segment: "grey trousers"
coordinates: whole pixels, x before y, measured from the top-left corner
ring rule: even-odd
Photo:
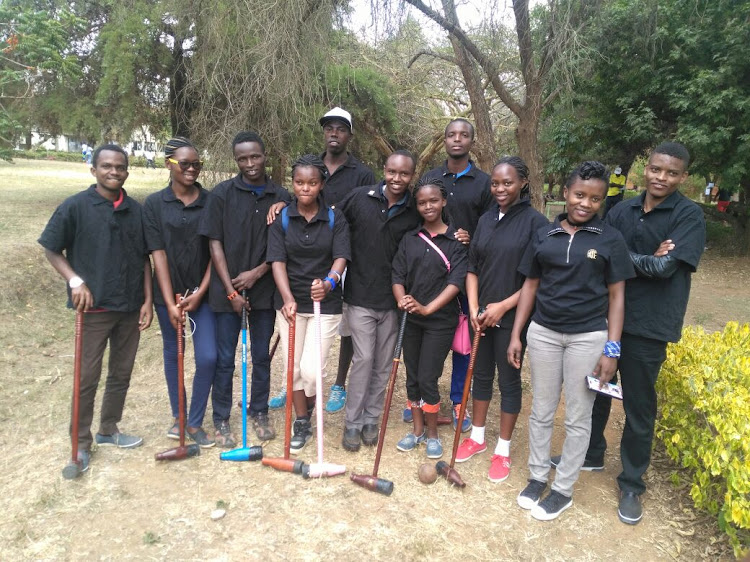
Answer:
[[[548,329],[532,321],[527,334],[533,396],[531,413],[529,419],[529,464],[530,478],[542,482],[547,482],[550,469],[550,445],[553,432],[554,417],[563,391],[565,395],[565,437],[561,460],[557,467],[552,489],[568,497],[572,496],[573,488],[583,464],[588,447],[591,430],[591,413],[596,393],[587,388],[586,376],[591,374],[602,354],[608,334],[607,330],[586,333],[566,334]]]
[[[347,319],[351,334],[354,353],[347,388],[347,397],[345,411],[345,425],[347,429],[361,429],[364,424],[377,424],[383,409],[385,392],[390,371],[397,332],[397,314],[395,310],[376,310],[345,304],[343,314]]]

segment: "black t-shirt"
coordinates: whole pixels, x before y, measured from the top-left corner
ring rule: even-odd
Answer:
[[[344,164],[338,167],[330,177],[326,180],[322,193],[326,205],[333,207],[337,206],[348,193],[356,187],[371,185],[375,183],[375,177],[372,171],[359,160],[349,153],[348,157]],[[322,160],[326,154],[325,152],[321,156]]]
[[[549,224],[548,220],[531,206],[529,199],[524,199],[511,207],[502,219],[498,219],[500,210],[496,203],[480,219],[469,247],[469,262],[468,271],[477,275],[479,287],[479,306],[485,308],[488,304],[503,301],[521,289],[525,278],[518,269],[523,256],[535,233],[541,228]],[[502,317],[500,323],[501,327],[512,328],[515,318],[516,309],[512,308]]]
[[[123,188],[123,200],[116,209],[111,201],[101,196],[96,190],[96,184],[66,199],[54,212],[38,241],[45,248],[56,253],[64,253],[73,270],[83,279],[95,299],[93,307],[120,312],[138,311],[144,302],[144,267],[148,254],[144,237],[141,205],[127,195]],[[73,307],[68,288],[68,307]]]
[[[455,227],[449,224],[447,233],[431,237],[427,231],[420,227],[404,235],[401,241],[392,265],[392,284],[399,284],[404,286],[406,293],[412,295],[421,305],[427,305],[438,296],[449,284],[454,285],[463,291],[467,269],[467,251],[464,245],[454,238]],[[426,318],[431,324],[436,323],[455,326],[457,324],[459,308],[457,301],[453,301]],[[444,254],[450,265],[450,273],[442,258],[426,241],[419,236],[420,232],[428,237]]]
[[[350,226],[352,259],[348,267],[344,290],[344,301],[355,306],[377,310],[387,310],[397,308],[392,292],[391,273],[392,263],[401,240],[405,233],[419,226],[421,222],[416,210],[411,194],[407,190],[403,204],[389,208],[387,198],[382,194],[382,185],[361,186],[349,193],[338,207],[345,215]]]
[[[200,285],[210,260],[208,239],[198,234],[198,228],[209,192],[196,183],[199,190],[198,198],[186,207],[169,186],[147,197],[143,206],[144,226],[147,248],[150,252],[161,250],[166,252],[173,292],[182,294],[187,290],[191,291]],[[155,273],[153,279],[154,302],[163,305],[164,301]]]
[[[334,261],[339,258],[351,259],[349,231],[349,226],[343,214],[338,210],[333,210],[334,215],[333,228],[331,227],[328,209],[323,202],[322,197],[318,197],[319,211],[309,222],[298,212],[296,199],[287,207],[288,224],[285,232],[280,214],[269,229],[267,253],[268,262],[286,262],[287,275],[292,293],[297,304],[297,312],[302,313],[313,313],[313,302],[310,296],[311,286],[314,279],[324,279],[328,274]],[[340,283],[321,303],[321,314],[340,314],[342,310],[342,295]],[[275,309],[279,309],[284,305],[281,296],[276,290],[275,299]]]
[[[691,275],[696,269],[705,248],[705,220],[701,208],[680,193],[676,191],[648,213],[642,212],[645,193],[635,198],[620,203],[609,212],[605,222],[611,225],[622,233],[629,250],[639,254],[652,255],[664,240],[671,239],[676,247],[668,254],[679,261],[679,267],[671,277],[664,279],[632,278],[626,284],[625,318],[623,331],[629,334],[669,342],[679,341],[681,333],[691,285]]]
[[[470,160],[470,169],[464,173],[454,174],[449,171],[446,162],[440,167],[429,171],[423,175],[423,179],[441,179],[447,191],[448,196],[447,203],[447,209],[450,216],[450,221],[455,227],[465,229],[473,238],[480,216],[490,209],[494,202],[490,189],[491,177],[481,170]]]
[[[547,225],[536,231],[519,267],[519,271],[528,278],[540,279],[536,297],[536,311],[531,319],[549,329],[563,333],[583,333],[607,329],[609,294],[608,285],[634,277],[634,269],[624,240],[619,231],[604,224],[598,216],[580,226],[573,236],[568,234],[559,223],[567,214],[560,214],[552,225]]]
[[[199,228],[198,233],[210,239],[222,242],[230,277],[235,278],[239,273],[251,270],[266,262],[266,252],[268,228],[266,218],[269,208],[279,201],[290,202],[291,198],[287,190],[272,182],[267,176],[264,191],[258,194],[238,176],[220,183],[210,192]],[[270,270],[248,290],[248,299],[251,307],[255,309],[272,309],[275,286]],[[212,265],[211,279],[209,289],[209,302],[214,312],[232,312],[231,302],[227,298],[226,290]]]

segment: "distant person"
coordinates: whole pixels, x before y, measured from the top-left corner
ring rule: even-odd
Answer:
[[[605,205],[605,209],[602,218],[605,218],[612,207],[623,200],[626,183],[626,176],[622,174],[622,168],[618,165],[612,174],[610,175]]]
[[[248,310],[252,381],[248,415],[252,417],[254,431],[260,441],[274,439],[275,433],[268,416],[268,400],[270,388],[270,359],[269,346],[275,323],[274,297],[275,285],[266,256],[268,229],[267,218],[270,208],[279,201],[290,202],[291,198],[287,190],[274,182],[267,176],[265,168],[266,158],[265,146],[258,133],[247,131],[236,134],[232,144],[233,155],[239,172],[235,177],[220,183],[211,191],[198,233],[209,239],[212,267],[209,289],[209,302],[216,315],[217,355],[216,375],[212,396],[215,441],[220,447],[233,448],[236,443],[229,425],[236,351],[241,325],[241,314],[244,307]],[[242,295],[242,291],[247,291],[247,301]]]
[[[92,165],[92,160],[93,156],[92,147],[87,145],[86,147],[85,154],[85,159],[87,164]],[[123,153],[127,156],[127,154],[123,149]]]
[[[481,216],[492,207],[494,200],[490,190],[490,176],[478,168],[470,158],[470,152],[475,142],[475,128],[467,119],[459,118],[449,122],[444,131],[444,146],[447,158],[443,165],[433,169],[424,174],[422,180],[440,178],[446,188],[448,196],[447,209],[451,225],[456,227],[455,237],[468,247]],[[452,369],[450,397],[453,405],[453,424],[455,429],[458,412],[462,398],[464,383],[469,362],[469,355],[462,355],[453,351],[452,356]],[[468,303],[465,293],[460,293],[459,300],[462,312],[468,315]],[[471,419],[467,410],[462,426],[463,433],[471,429]],[[408,407],[404,412],[404,422],[411,422],[411,412]]]
[[[155,153],[153,150],[149,149],[145,151],[144,152],[144,153],[146,161],[146,168],[154,168],[155,170],[155,163],[154,161],[155,157]]]
[[[320,118],[319,122],[323,129],[325,151],[320,156],[324,163],[328,172],[322,192],[325,204],[335,209],[346,195],[356,187],[375,184],[375,176],[371,170],[347,150],[349,144],[353,137],[353,119],[349,112],[339,107],[335,107]],[[344,316],[339,325],[339,334],[341,338],[337,375],[324,409],[329,412],[337,412],[344,408],[346,401],[346,381],[353,354],[353,350],[350,332]],[[280,394],[272,398],[269,404],[271,408],[284,407],[287,392],[283,388]],[[283,206],[279,205],[274,210],[277,214]]]
[[[84,141],[81,146],[81,158],[82,162],[86,162],[86,154],[88,147],[86,143]]]
[[[78,444],[78,458],[83,472],[88,469],[93,439],[90,431],[94,413],[94,402],[99,383],[104,352],[109,342],[108,372],[102,400],[99,429],[94,439],[99,446],[136,447],[142,445],[143,438],[119,432],[119,428],[141,332],[150,326],[153,315],[151,268],[144,236],[141,205],[129,197],[123,187],[128,175],[128,159],[124,149],[114,144],[99,146],[93,154],[91,173],[97,181],[89,188],[68,198],[56,209],[39,240],[51,265],[66,280],[68,287],[68,307],[84,312]]]
[[[627,281],[625,289],[625,313],[619,369],[624,399],[623,404],[626,417],[620,448],[622,471],[617,479],[620,490],[618,516],[621,522],[635,526],[642,518],[641,494],[647,489],[643,476],[650,463],[657,407],[656,380],[666,356],[667,343],[679,341],[690,291],[692,273],[696,270],[705,247],[706,232],[704,215],[700,207],[679,192],[679,188],[688,177],[689,153],[682,144],[665,141],[652,150],[644,172],[645,192],[615,208],[604,222],[617,228],[624,236],[637,276]],[[611,406],[611,399],[598,394],[593,408],[591,438],[582,470],[603,470],[606,447],[604,432]],[[556,464],[560,457],[552,457],[552,465]]]
[[[724,213],[726,212],[731,200],[731,193],[728,189],[721,187],[718,191],[716,198],[717,202],[717,211]]]

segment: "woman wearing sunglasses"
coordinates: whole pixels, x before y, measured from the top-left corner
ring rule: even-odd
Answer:
[[[186,333],[191,333],[195,352],[195,373],[187,423],[187,436],[203,448],[215,446],[201,427],[216,370],[216,327],[214,314],[204,298],[208,288],[210,256],[208,240],[198,234],[198,224],[203,214],[208,193],[197,181],[202,165],[198,152],[188,139],[177,137],[169,140],[165,147],[165,165],[170,171],[170,184],[162,190],[149,196],[144,203],[144,228],[147,247],[152,255],[154,266],[154,302],[163,340],[164,367],[173,418],[173,422],[167,433],[168,438],[179,439],[178,412],[176,328],[179,322],[186,324]],[[186,323],[187,316],[193,321]]]

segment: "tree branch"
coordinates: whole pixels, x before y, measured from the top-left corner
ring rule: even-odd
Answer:
[[[424,49],[417,52],[410,60],[407,65],[407,68],[411,68],[414,63],[422,56],[428,56],[442,60],[449,63],[457,66],[457,60],[453,57],[446,55],[441,54],[430,50],[424,50]]]
[[[522,75],[527,86],[531,84],[537,79],[536,69],[533,60],[533,48],[532,44],[529,20],[528,0],[513,0],[513,7],[516,24],[516,30],[518,38],[519,54],[521,62],[521,69]]]

